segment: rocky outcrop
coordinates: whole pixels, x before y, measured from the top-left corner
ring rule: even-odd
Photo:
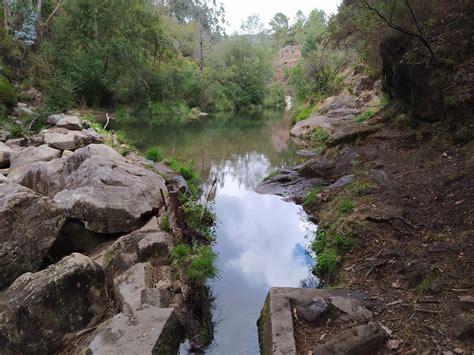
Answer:
[[[104,286],[104,274],[100,267],[88,258],[80,254],[73,254],[46,269],[35,274],[28,273],[23,275],[14,282],[2,296],[0,303],[0,346],[3,354],[14,354],[53,353],[61,348],[82,329],[96,325],[107,309],[108,303]]]
[[[77,150],[68,159],[60,159],[47,163],[39,163],[30,165],[21,170],[12,173],[11,180],[33,189],[39,193],[52,197],[57,204],[64,210],[66,217],[81,220],[89,230],[100,233],[126,233],[140,228],[148,217],[159,209],[163,204],[161,191],[166,192],[165,182],[161,176],[140,166],[130,163],[113,149],[104,145],[92,144]],[[17,167],[15,160],[12,164]]]
[[[62,212],[49,198],[43,197],[28,188],[13,183],[2,183],[0,189],[0,288],[4,287],[14,281],[17,277],[26,272],[37,271],[41,265],[49,249],[54,242],[63,223],[63,217]]]
[[[80,130],[81,128],[81,123],[79,117],[73,115],[59,114],[53,114],[55,115],[50,115],[48,118],[47,123],[53,126],[59,127],[71,130]]]

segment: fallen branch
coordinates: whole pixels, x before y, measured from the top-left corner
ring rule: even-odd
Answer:
[[[107,112],[106,114],[106,118],[107,120],[105,125],[103,129],[106,130],[106,129],[110,122],[111,118]]]
[[[203,206],[202,211],[200,218],[200,220],[201,222],[204,215],[205,211],[207,207],[208,201],[211,193],[214,187],[217,182],[217,178],[215,178],[212,183],[209,189],[207,194],[206,195],[205,202]]]

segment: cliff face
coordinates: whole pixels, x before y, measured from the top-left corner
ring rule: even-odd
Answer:
[[[474,24],[472,20],[474,16],[474,6],[468,2],[454,1],[450,4],[444,4],[435,10],[435,19],[426,36],[437,57],[430,58],[420,41],[415,38],[398,36],[390,38],[383,42],[380,47],[380,53],[383,60],[383,66],[382,73],[384,90],[391,98],[398,99],[409,105],[416,118],[424,121],[435,122],[446,118],[450,123],[453,132],[461,129],[460,124],[464,124],[469,117],[474,99],[473,89],[474,83]]]

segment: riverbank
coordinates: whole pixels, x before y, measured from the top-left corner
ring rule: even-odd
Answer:
[[[443,128],[433,129],[432,124],[420,122],[412,127],[410,115],[388,106],[366,122],[357,123],[352,119],[339,121],[335,131],[331,131],[320,156],[294,168],[284,170],[269,179],[259,187],[259,191],[279,194],[303,204],[306,210],[318,224],[318,231],[312,245],[317,257],[316,272],[326,287],[366,291],[368,299],[376,300],[379,305],[370,319],[384,325],[387,340],[384,352],[415,353],[422,351],[437,353],[442,351],[468,353],[473,349],[473,276],[472,261],[474,257],[473,239],[474,191],[472,183],[474,176],[473,141],[461,143]],[[366,319],[356,322],[336,322],[337,327],[308,322],[294,317],[296,345],[301,354],[314,349],[345,329],[366,324]]]
[[[77,116],[60,114],[48,117],[49,128],[22,138],[5,140],[0,143],[1,173],[0,178],[1,252],[0,297],[0,346],[6,354],[22,352],[79,353],[86,351],[96,354],[116,352],[141,353],[176,353],[181,341],[187,336],[196,349],[207,344],[212,337],[208,299],[204,284],[207,277],[212,277],[214,255],[210,249],[205,229],[212,224],[209,213],[199,220],[203,208],[197,205],[198,196],[190,195],[186,180],[163,163],[155,163],[142,157],[110,133],[90,128],[91,122]],[[195,176],[191,173],[189,183],[194,183]]]

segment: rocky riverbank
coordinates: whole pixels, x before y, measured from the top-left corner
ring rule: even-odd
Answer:
[[[32,353],[103,354],[119,353],[134,354],[157,353],[175,353],[187,329],[196,327],[200,320],[193,319],[191,297],[195,301],[192,286],[184,274],[177,278],[172,271],[170,253],[174,246],[194,231],[187,228],[177,197],[178,189],[187,192],[187,185],[183,178],[161,163],[155,164],[132,152],[125,157],[104,143],[104,138],[75,115],[51,115],[48,120],[51,127],[29,137],[0,141],[0,247],[0,346],[2,354]]]
[[[335,309],[329,295],[307,294],[303,297],[304,290],[271,290],[260,320],[263,353],[276,353],[271,350],[272,341],[278,343],[278,320],[291,318],[289,331],[294,335],[295,345],[288,353],[314,354],[318,353],[415,353],[470,354],[474,349],[474,271],[471,263],[474,258],[474,184],[474,142],[465,129],[472,130],[472,122],[469,118],[469,106],[465,103],[448,112],[425,110],[421,118],[417,111],[421,106],[428,107],[435,96],[420,96],[413,111],[409,102],[396,101],[369,115],[363,115],[369,107],[366,90],[373,91],[372,84],[358,92],[354,91],[330,98],[320,103],[309,119],[297,123],[291,132],[293,136],[316,152],[317,156],[293,168],[282,170],[265,181],[258,188],[259,192],[278,194],[302,204],[318,225],[318,231],[312,244],[317,260],[315,271],[325,286],[344,289],[347,294],[364,293],[361,302],[366,304],[371,316],[355,320],[341,318],[346,312]],[[392,77],[385,77],[384,85],[400,97],[406,93],[390,81],[403,70],[410,70],[405,67],[391,67]],[[454,75],[441,67],[432,67],[429,75]],[[273,297],[281,301],[279,311],[267,313]],[[437,92],[433,82],[426,81],[430,92]],[[367,352],[367,344],[378,345]],[[472,102],[472,90],[465,100]],[[415,85],[407,79],[404,87]],[[288,311],[287,318],[280,313]]]

